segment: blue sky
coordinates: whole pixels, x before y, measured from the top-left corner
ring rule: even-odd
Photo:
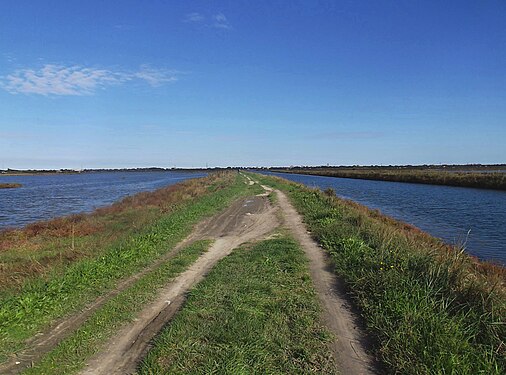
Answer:
[[[506,1],[206,1],[48,1],[7,0],[0,2],[0,168],[73,168],[171,166],[186,167],[242,165],[316,165],[462,163],[506,163]]]

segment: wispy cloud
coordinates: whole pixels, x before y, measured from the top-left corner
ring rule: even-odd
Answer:
[[[142,80],[153,86],[159,86],[165,83],[177,81],[177,72],[156,69],[146,65],[141,67],[138,71],[132,72],[110,70],[84,67],[76,65],[70,66],[51,64],[47,64],[38,70],[32,69],[20,69],[4,77],[0,77],[0,87],[13,94],[17,94],[62,95],[90,95],[100,89],[134,80]]]
[[[207,27],[210,27],[219,29],[223,29],[227,30],[232,28],[226,16],[222,12],[214,14],[209,17],[197,12],[193,12],[188,14],[184,17],[183,22],[197,24]]]
[[[213,21],[214,19],[213,27],[217,28],[226,29],[231,29],[231,27],[226,17],[223,13],[218,13],[214,15],[213,16]]]
[[[154,87],[160,86],[166,83],[174,82],[178,80],[178,76],[179,72],[175,71],[155,69],[147,65],[143,65],[139,71],[132,74],[131,76],[145,81],[150,85]]]
[[[205,16],[197,12],[193,12],[186,15],[183,21],[185,22],[194,23],[199,23],[204,21],[205,20]]]

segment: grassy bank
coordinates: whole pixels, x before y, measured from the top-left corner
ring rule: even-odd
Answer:
[[[460,172],[439,171],[430,169],[388,168],[376,168],[372,169],[362,168],[358,169],[346,168],[292,168],[294,169],[275,170],[279,172],[315,175],[333,177],[387,181],[453,186],[502,190],[506,190],[506,173],[498,173]]]
[[[23,347],[25,340],[55,320],[80,309],[88,302],[114,288],[119,280],[135,273],[153,262],[168,251],[189,233],[193,225],[205,217],[224,209],[231,201],[255,188],[246,185],[242,177],[231,174],[221,174],[202,179],[189,181],[150,193],[142,193],[128,198],[110,207],[101,209],[90,215],[79,215],[35,224],[21,230],[4,232],[0,237],[1,284],[0,299],[0,363],[9,354]]]
[[[4,189],[17,188],[22,187],[22,184],[18,183],[0,183],[0,189]]]
[[[138,371],[142,374],[177,374],[181,373],[224,374],[321,373],[330,374],[335,372],[331,357],[326,345],[329,336],[319,323],[319,311],[317,299],[311,283],[306,260],[302,251],[291,238],[281,237],[238,249],[215,266],[206,279],[193,289],[183,309],[156,339],[154,348],[150,352]]]
[[[256,179],[287,192],[297,209],[302,215],[314,237],[330,255],[334,263],[336,272],[345,280],[354,299],[366,322],[369,331],[376,341],[376,354],[392,373],[415,374],[502,374],[506,371],[506,346],[504,340],[506,336],[506,304],[505,269],[479,262],[456,249],[451,248],[417,229],[390,219],[355,203],[339,199],[330,190],[328,194],[277,178],[255,175]]]

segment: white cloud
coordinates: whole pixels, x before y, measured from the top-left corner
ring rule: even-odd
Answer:
[[[144,80],[150,85],[154,87],[159,86],[165,83],[174,82],[178,80],[177,76],[178,72],[174,71],[166,71],[152,68],[147,65],[143,65],[140,70],[132,75],[133,77]]]
[[[193,12],[186,15],[183,21],[189,23],[199,24],[208,27],[223,29],[230,29],[232,28],[225,15],[221,12],[213,15],[211,17],[207,17],[202,14],[197,12]]]
[[[193,12],[186,15],[184,19],[184,22],[191,22],[196,23],[203,22],[205,19],[205,17],[201,14],[197,12]]]
[[[226,17],[223,13],[218,13],[213,16],[214,24],[213,22],[213,27],[225,29],[231,29],[231,27]]]
[[[142,80],[153,86],[159,86],[164,83],[172,82],[177,80],[176,72],[160,70],[146,66],[142,66],[140,70],[135,72],[125,72],[83,67],[78,65],[70,66],[47,64],[38,70],[30,69],[20,69],[4,77],[0,80],[0,87],[13,94],[21,93],[26,94],[55,95],[89,95],[100,89],[134,80]]]

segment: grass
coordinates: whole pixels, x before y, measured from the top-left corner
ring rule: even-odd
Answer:
[[[502,267],[480,262],[459,250],[450,247],[411,226],[390,219],[355,203],[343,200],[329,194],[280,179],[256,175],[256,179],[287,192],[290,198],[303,217],[314,237],[330,255],[334,262],[336,273],[345,280],[353,297],[367,324],[369,333],[376,339],[376,355],[392,373],[416,374],[506,374],[506,291],[505,283],[506,270]]]
[[[60,318],[79,310],[88,302],[114,288],[118,280],[131,275],[152,263],[169,250],[189,233],[193,225],[205,217],[224,209],[233,200],[242,195],[251,194],[254,189],[245,185],[241,176],[225,175],[184,183],[182,187],[195,186],[193,190],[171,188],[167,191],[163,191],[131,197],[111,207],[100,210],[89,218],[85,216],[79,223],[85,222],[84,228],[88,226],[88,220],[100,220],[101,212],[110,225],[107,230],[112,233],[126,227],[126,234],[99,244],[100,236],[91,241],[96,246],[82,257],[67,263],[61,263],[38,275],[24,278],[22,283],[3,290],[0,296],[0,362],[4,361],[10,354],[22,348],[25,340],[52,323],[55,319]],[[51,233],[58,233],[71,225],[55,226],[50,222],[30,240],[52,244]],[[133,211],[140,210],[139,216],[150,215],[153,210],[162,210],[168,206],[167,212],[136,221],[138,217]],[[22,254],[22,260],[38,256],[27,250],[27,254]],[[60,251],[65,255],[72,251],[68,249],[64,251],[57,248],[53,252],[57,258]],[[159,204],[159,208],[145,204],[151,199]],[[193,197],[191,192],[202,191]],[[119,218],[116,222],[113,217]]]
[[[0,183],[0,189],[2,189],[17,188],[22,187],[22,184],[18,183]]]
[[[138,370],[140,374],[231,374],[316,373],[333,374],[335,370],[327,345],[330,336],[319,323],[319,306],[311,281],[306,260],[302,251],[292,238],[279,237],[250,246],[243,246],[219,262],[205,279],[192,290],[184,307],[174,319],[155,340],[154,348],[150,351]]]
[[[64,270],[71,264],[82,259],[97,256],[110,244],[140,232],[148,225],[193,199],[209,194],[214,188],[222,189],[230,183],[231,174],[227,177],[214,175],[204,179],[195,179],[147,193],[146,192],[127,197],[111,206],[101,208],[90,214],[81,214],[62,217],[47,221],[32,223],[21,229],[0,231],[0,293],[7,289],[22,286],[28,279],[49,273],[58,268]]]
[[[175,257],[143,277],[132,286],[108,302],[88,319],[81,327],[70,336],[64,340],[53,350],[42,358],[40,362],[25,372],[29,374],[66,374],[75,373],[85,365],[87,359],[100,350],[106,340],[126,323],[133,321],[137,312],[141,310],[144,305],[152,301],[157,295],[157,291],[176,276],[182,272],[209,248],[210,241],[198,241],[180,251]]]
[[[480,188],[502,190],[506,190],[506,173],[493,172],[489,173],[483,173],[472,171],[461,172],[457,171],[444,171],[431,169],[411,168],[378,168],[368,168],[364,167],[355,169],[354,168],[324,167],[316,167],[314,168],[297,168],[278,170],[279,172],[316,175],[334,177],[403,182],[466,187]]]

